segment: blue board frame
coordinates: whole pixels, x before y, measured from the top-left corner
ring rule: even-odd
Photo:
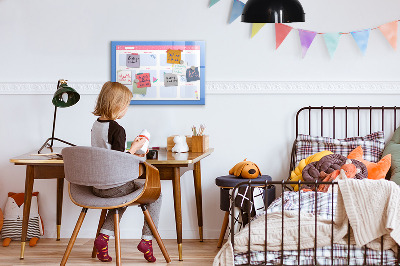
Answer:
[[[193,46],[195,45],[200,47],[200,99],[198,100],[132,100],[130,104],[133,105],[205,105],[205,41],[112,41],[111,44],[111,81],[116,81],[116,48],[118,45],[133,46],[143,45],[154,46]]]

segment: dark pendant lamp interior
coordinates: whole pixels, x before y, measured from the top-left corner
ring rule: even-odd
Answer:
[[[53,152],[53,141],[56,140],[74,147],[75,145],[66,141],[54,137],[56,119],[57,109],[58,107],[63,108],[69,107],[74,105],[79,101],[80,97],[79,93],[75,90],[67,85],[67,80],[59,80],[57,85],[57,89],[53,96],[52,101],[53,105],[55,106],[54,113],[53,121],[52,136],[46,140],[38,152],[40,154],[45,147],[50,148],[51,152]]]
[[[303,8],[301,4],[298,0],[249,0],[245,5],[243,10],[242,15],[241,21],[249,23],[282,23],[301,22],[305,22],[305,16]]]

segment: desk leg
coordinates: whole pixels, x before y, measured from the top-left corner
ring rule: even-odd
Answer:
[[[26,242],[29,218],[31,203],[32,193],[34,181],[34,166],[28,165],[27,166],[26,171],[25,190],[24,199],[23,220],[22,224],[21,243],[21,250],[20,259],[24,259],[24,254]]]
[[[202,206],[202,199],[201,180],[201,174],[200,161],[196,163],[195,162],[193,171],[194,181],[195,192],[198,222],[199,230],[200,242],[203,242],[203,225]]]
[[[179,257],[179,261],[182,261],[182,222],[181,201],[181,196],[180,175],[180,169],[179,167],[175,167],[173,168],[174,172],[174,176],[172,180],[173,184],[174,205],[175,213],[176,226],[177,236],[178,249]]]
[[[64,178],[58,178],[57,181],[57,215],[56,213],[57,219],[57,241],[60,241],[60,234],[61,224],[62,212],[63,194],[64,182]]]

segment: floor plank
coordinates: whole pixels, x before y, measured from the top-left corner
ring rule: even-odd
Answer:
[[[36,247],[26,247],[24,260],[19,260],[20,248],[20,242],[16,241],[12,241],[9,247],[4,247],[0,246],[0,256],[1,260],[0,265],[4,266],[19,265],[59,265],[68,243],[69,239],[61,239],[61,241],[55,241],[55,239],[40,239]],[[153,247],[157,261],[153,264],[170,266],[177,265],[186,265],[190,266],[195,265],[212,265],[213,259],[219,250],[217,247],[217,240],[204,240],[204,242],[199,242],[199,240],[189,240],[185,239],[183,242],[183,261],[178,261],[178,253],[176,240],[163,240],[172,261],[169,265],[166,263],[156,242],[154,240]],[[114,262],[110,263],[103,263],[96,259],[91,258],[93,240],[89,239],[77,239],[70,255],[67,265],[114,265]],[[129,240],[121,239],[122,255],[122,261],[123,265],[130,265],[149,266],[150,264],[143,258],[143,254],[136,249],[136,247],[140,240]],[[110,254],[115,260],[114,241],[111,239],[109,248]]]

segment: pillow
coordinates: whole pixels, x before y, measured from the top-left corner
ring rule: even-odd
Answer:
[[[389,154],[391,154],[391,167],[388,174],[390,176],[390,180],[394,181],[396,184],[400,185],[400,127],[395,130],[395,131],[392,138],[387,144],[383,152],[383,156]]]
[[[371,162],[378,162],[381,157],[384,147],[384,135],[383,131],[377,131],[379,132],[372,133],[363,137],[354,137],[342,139],[335,139],[327,137],[322,137],[299,134],[296,140],[296,145],[295,149],[296,153],[295,164],[296,165],[303,159],[311,155],[324,150],[328,150],[336,154],[340,154],[346,156],[353,150],[358,146],[362,147],[364,151],[364,159]]]
[[[302,175],[303,168],[310,163],[318,161],[324,156],[332,154],[332,152],[328,151],[321,151],[321,152],[314,154],[310,156],[305,159],[301,160],[297,166],[291,173],[291,175],[289,179],[290,181],[294,181],[303,180]],[[293,185],[295,184],[291,185],[294,189],[296,191],[298,191],[298,185]]]
[[[352,164],[357,170],[352,177],[358,179],[362,179],[367,178],[368,172],[366,167],[363,163],[358,160],[354,159],[349,159],[339,154],[332,154],[323,157],[319,161],[313,162],[309,164],[303,169],[302,176],[304,181],[313,182],[317,180],[322,182],[327,176],[327,175],[331,174],[336,171],[338,175],[341,172],[337,170],[340,170],[345,164]],[[303,185],[302,188],[308,188],[312,189],[315,187],[312,185]],[[326,186],[326,190],[327,188],[330,186]]]
[[[389,170],[389,169],[391,165],[391,154],[388,154],[383,157],[379,162],[375,163],[368,161],[363,159],[363,151],[361,147],[362,146],[359,146],[353,150],[348,156],[347,158],[352,159],[354,159],[360,161],[366,165],[368,172],[368,179],[373,179],[375,180],[384,179]]]

